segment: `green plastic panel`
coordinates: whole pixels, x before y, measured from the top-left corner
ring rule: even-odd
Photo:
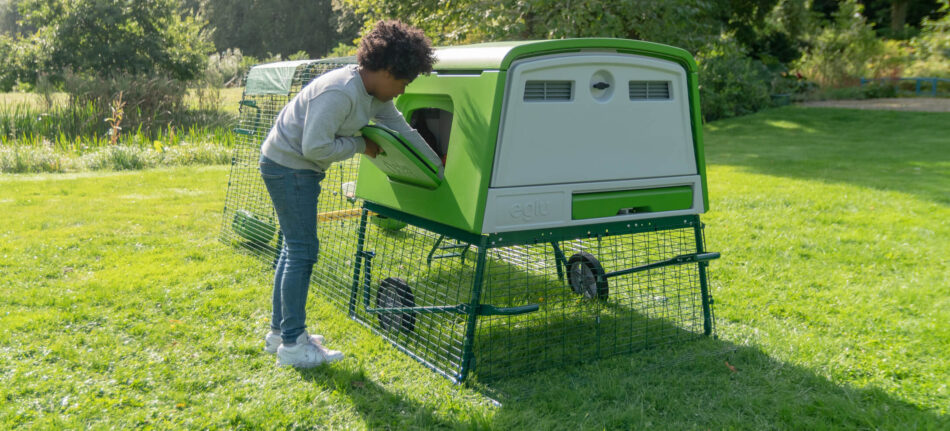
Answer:
[[[691,186],[679,186],[653,189],[629,190],[576,194],[572,196],[572,219],[577,220],[615,216],[622,210],[627,210],[631,213],[641,213],[670,211],[688,209],[692,207],[693,193]]]
[[[362,135],[377,143],[383,151],[374,158],[365,157],[365,159],[381,170],[392,180],[429,189],[436,189],[442,182],[437,173],[439,169],[415,151],[412,146],[397,132],[378,125],[370,125],[361,129]]]
[[[480,232],[482,223],[494,156],[505,72],[484,72],[476,76],[438,75],[420,76],[407,87],[406,93],[395,101],[398,109],[408,118],[415,110],[423,108],[440,108],[454,113],[444,171],[444,184],[434,189],[425,189],[388,180],[383,172],[370,163],[361,163],[356,190],[357,197],[469,232]]]

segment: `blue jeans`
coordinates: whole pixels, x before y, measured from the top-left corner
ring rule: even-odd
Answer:
[[[283,237],[283,244],[276,267],[273,294],[273,310],[271,328],[280,331],[284,343],[293,343],[306,328],[306,302],[313,266],[317,261],[319,249],[316,221],[318,196],[320,192],[320,182],[326,174],[310,170],[292,169],[278,164],[262,155],[260,159],[260,172],[275,209]]]

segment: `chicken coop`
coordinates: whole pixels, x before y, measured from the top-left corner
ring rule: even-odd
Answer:
[[[576,365],[661,344],[679,342],[713,334],[715,323],[707,272],[709,263],[720,254],[706,251],[701,214],[709,209],[695,63],[687,51],[659,44],[621,39],[567,39],[547,41],[490,43],[437,49],[434,71],[413,81],[394,103],[430,147],[417,149],[395,131],[369,124],[361,133],[384,149],[376,159],[357,157],[331,166],[323,183],[317,215],[320,255],[312,276],[311,290],[419,362],[453,381],[497,379],[551,367]],[[221,232],[222,241],[272,264],[282,244],[279,226],[257,168],[260,147],[279,110],[306,84],[327,71],[353,63],[353,57],[264,64],[253,67],[247,74]]]

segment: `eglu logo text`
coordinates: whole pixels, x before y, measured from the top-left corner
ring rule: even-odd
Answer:
[[[533,201],[513,204],[509,209],[509,215],[514,219],[522,220],[526,221],[541,217],[547,217],[550,213],[550,203],[545,200],[537,199]]]

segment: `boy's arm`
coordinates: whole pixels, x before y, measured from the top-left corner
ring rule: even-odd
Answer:
[[[345,120],[347,115],[351,108],[352,103],[344,94],[338,91],[327,91],[310,100],[306,107],[307,111],[302,131],[301,143],[303,156],[312,161],[338,161],[346,159],[358,152],[363,152],[367,146],[363,137],[353,136],[337,136],[336,133]]]
[[[442,161],[431,147],[430,147],[419,133],[409,125],[402,114],[397,110],[392,102],[387,102],[377,114],[375,118],[376,122],[398,132],[404,137],[429,160],[440,168],[441,175]]]

